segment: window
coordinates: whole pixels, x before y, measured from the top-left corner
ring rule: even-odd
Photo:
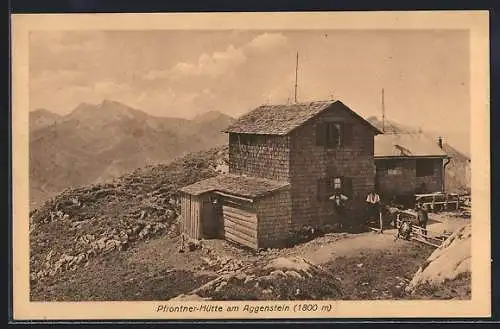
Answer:
[[[402,164],[401,161],[393,160],[387,160],[387,167],[386,165],[387,171],[387,175],[392,176],[398,175],[402,174],[402,167],[401,169]]]
[[[388,175],[391,176],[401,175],[402,173],[402,169],[400,168],[391,168],[393,169],[388,169],[387,172]]]
[[[434,160],[430,159],[420,159],[416,160],[416,176],[419,177],[433,176],[434,174]]]
[[[350,125],[344,123],[334,122],[319,122],[316,126],[316,144],[320,146],[326,146],[330,148],[337,148],[348,145],[351,138],[350,133],[351,129]]]
[[[330,180],[330,185],[333,189],[334,190],[340,190],[342,186],[341,182],[341,178],[340,177],[336,177]]]
[[[317,184],[318,188],[317,196],[319,201],[325,201],[329,200],[329,197],[333,195],[337,191],[338,191],[348,197],[351,197],[352,193],[352,182],[350,178],[344,177],[329,177],[323,178],[318,180]]]
[[[391,176],[397,175],[401,175],[403,173],[402,168],[403,164],[401,161],[394,159],[389,159],[385,160],[378,160],[376,163],[376,168],[377,172],[381,172]]]
[[[326,124],[327,134],[327,138],[326,145],[332,147],[338,147],[342,145],[342,125],[339,123],[328,123]]]

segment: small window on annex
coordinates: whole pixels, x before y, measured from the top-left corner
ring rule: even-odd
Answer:
[[[432,159],[417,159],[416,162],[416,176],[418,177],[422,177],[433,176],[434,174],[434,162],[436,162]]]

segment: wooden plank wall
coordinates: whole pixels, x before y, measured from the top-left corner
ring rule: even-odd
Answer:
[[[255,211],[251,209],[251,207],[241,202],[237,202],[226,200],[225,199],[223,207],[224,229],[224,235],[226,239],[243,245],[254,249],[258,249],[257,220],[257,215]]]
[[[202,237],[201,222],[201,210],[199,198],[184,193],[181,197],[181,212],[183,220],[182,226],[182,230],[185,234],[194,239],[199,239]]]

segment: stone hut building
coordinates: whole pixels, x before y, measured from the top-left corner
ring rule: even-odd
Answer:
[[[445,192],[445,170],[446,166],[449,162],[449,158],[442,148],[442,140],[435,141],[421,133],[385,133],[375,137],[375,149],[374,154],[376,169],[376,187],[383,200],[389,201],[397,197],[400,201],[411,202],[415,194],[441,192]]]
[[[327,101],[284,105],[265,105],[257,108],[238,119],[225,132],[229,134],[229,173],[196,183],[181,189],[181,203],[184,233],[193,238],[224,238],[255,249],[286,246],[293,232],[306,226],[319,228],[324,225],[338,223],[342,220],[335,211],[333,202],[328,199],[337,189],[350,198],[346,205],[348,215],[343,218],[347,226],[361,219],[365,198],[368,192],[374,188],[376,171],[374,161],[374,138],[380,131],[340,101]]]

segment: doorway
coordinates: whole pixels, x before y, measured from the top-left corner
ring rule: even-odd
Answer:
[[[210,195],[207,199],[203,200],[202,210],[203,226],[203,234],[204,238],[211,239],[220,238],[222,229],[222,209],[221,200],[215,195]]]

